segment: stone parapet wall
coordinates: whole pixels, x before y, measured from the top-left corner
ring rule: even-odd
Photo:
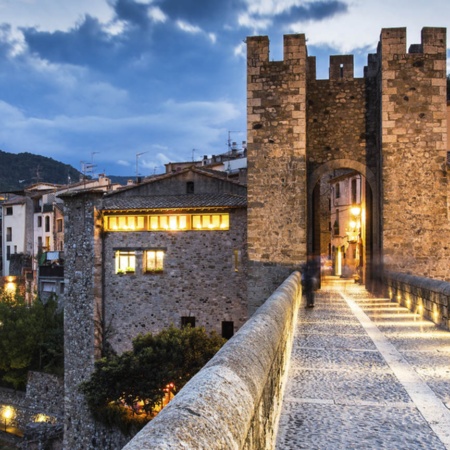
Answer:
[[[123,448],[127,450],[146,449],[230,449],[266,449],[273,448],[286,371],[294,333],[297,313],[301,296],[300,274],[295,271],[270,297],[241,329],[191,381],[184,387],[164,410]]]
[[[450,330],[449,308],[450,302],[450,283],[446,282],[407,274],[392,272],[386,272],[384,275],[384,286],[390,299],[397,301],[400,304],[428,319],[445,329]]]

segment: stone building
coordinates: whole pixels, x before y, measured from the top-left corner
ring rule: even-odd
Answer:
[[[140,333],[157,332],[171,325],[180,326],[186,325],[201,326],[230,338],[247,320],[247,251],[246,186],[229,179],[226,174],[192,166],[175,172],[149,178],[140,183],[106,194],[97,190],[67,193],[63,196],[65,203],[66,246],[69,250],[66,256],[66,277],[68,284],[66,291],[65,322],[66,351],[65,355],[66,423],[70,425],[65,432],[65,448],[89,448],[94,426],[86,411],[82,397],[77,390],[79,383],[88,378],[94,367],[95,358],[99,357],[106,343],[119,353],[131,348],[131,340]],[[80,435],[79,430],[91,430],[85,435]]]
[[[247,38],[248,174],[248,236],[249,258],[249,304],[253,311],[282,280],[310,254],[320,255],[320,181],[323,176],[336,169],[349,169],[360,173],[366,184],[362,207],[365,213],[366,231],[363,240],[363,280],[369,286],[375,286],[382,267],[445,280],[450,280],[450,248],[441,238],[449,233],[448,211],[446,77],[446,28],[423,28],[420,43],[406,48],[406,28],[382,29],[377,53],[369,55],[363,78],[354,78],[353,55],[330,56],[329,79],[316,79],[315,57],[308,56],[305,35],[284,35],[284,60],[269,61],[269,39],[264,36]]]

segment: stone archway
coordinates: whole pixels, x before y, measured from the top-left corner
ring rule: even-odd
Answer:
[[[364,277],[365,283],[373,286],[373,283],[377,281],[377,276],[380,265],[380,253],[381,243],[380,222],[381,218],[379,190],[377,180],[373,172],[363,164],[357,161],[348,159],[338,159],[324,163],[308,174],[307,185],[307,248],[308,254],[315,254],[317,251],[317,244],[316,240],[321,238],[317,236],[318,231],[317,222],[318,213],[316,209],[318,206],[318,188],[320,180],[324,175],[338,169],[351,169],[362,175],[365,181],[365,194],[364,203],[366,207],[366,214],[367,226],[365,240]]]

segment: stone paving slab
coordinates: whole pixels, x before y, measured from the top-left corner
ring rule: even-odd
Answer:
[[[374,299],[361,286],[333,281],[332,285],[325,283],[317,294],[315,309],[300,308],[297,329],[292,351],[290,372],[285,392],[276,445],[276,450],[303,449],[396,449],[450,449],[450,412],[450,333],[439,329],[434,325],[388,299]],[[408,370],[416,375],[411,377]]]
[[[293,369],[291,372],[291,384],[285,395],[286,400],[300,398],[329,400],[335,403],[351,403],[365,401],[365,402],[388,403],[410,403],[411,400],[406,391],[391,372],[376,372],[340,370],[342,371],[329,370]]]
[[[438,450],[446,449],[423,419],[419,412],[413,407],[361,405],[339,405],[308,403],[299,404],[287,401],[283,405],[286,410],[280,423],[280,431],[276,449],[340,450],[353,450],[416,449]]]

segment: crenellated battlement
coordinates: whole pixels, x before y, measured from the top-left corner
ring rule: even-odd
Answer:
[[[394,59],[399,55],[414,54],[420,54],[437,56],[446,59],[446,28],[440,28],[424,27],[421,32],[421,43],[410,45],[408,52],[406,51],[407,39],[407,32],[406,28],[387,28],[382,30],[380,37],[380,41],[377,53],[384,59]]]

